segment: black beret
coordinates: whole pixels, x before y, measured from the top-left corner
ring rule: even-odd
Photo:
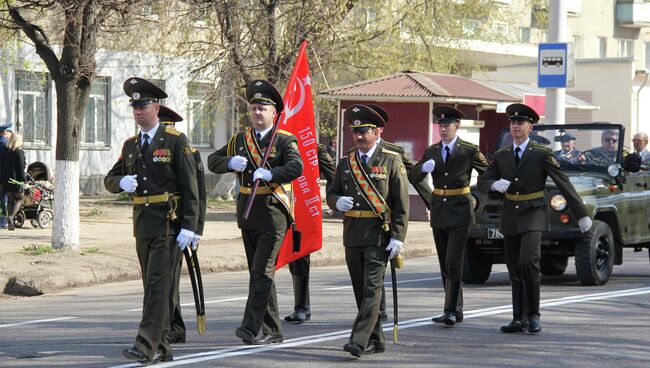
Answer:
[[[385,126],[385,121],[378,112],[366,105],[357,104],[348,107],[345,111],[344,116],[344,120],[349,123],[352,129],[373,128]]]
[[[254,80],[247,85],[246,92],[246,98],[252,105],[253,103],[266,105],[274,105],[278,113],[282,111],[284,107],[282,96],[280,94],[273,84],[265,80],[258,79],[260,80]]]
[[[516,103],[509,105],[506,109],[506,113],[510,120],[521,121],[528,121],[534,124],[538,122],[540,118],[538,114],[530,107],[524,104]]]
[[[432,112],[434,116],[439,124],[443,124],[455,122],[459,122],[464,116],[462,112],[454,108],[447,106],[439,106],[434,108]]]
[[[183,121],[183,119],[180,115],[170,108],[160,104],[158,115],[159,120],[165,125],[173,125],[177,122]]]
[[[123,85],[123,90],[130,98],[130,106],[145,106],[152,102],[158,102],[162,99],[169,97],[164,91],[154,84],[144,79],[136,77],[131,77],[126,80]]]

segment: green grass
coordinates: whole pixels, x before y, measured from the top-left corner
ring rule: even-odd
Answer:
[[[95,246],[91,247],[81,248],[81,253],[82,255],[87,254],[94,254],[99,252],[99,248]]]
[[[115,200],[118,201],[128,201],[130,200],[129,193],[125,192],[122,192],[117,195]]]
[[[39,255],[57,252],[57,250],[53,249],[51,245],[33,243],[28,246],[23,246],[21,250],[20,249],[20,253],[27,255]]]
[[[102,212],[101,209],[97,208],[98,207],[92,207],[89,212],[89,216],[96,217],[97,217],[101,216]]]

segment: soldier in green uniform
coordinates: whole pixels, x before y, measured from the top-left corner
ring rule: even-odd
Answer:
[[[458,137],[457,132],[464,114],[455,108],[440,105],[432,111],[437,120],[441,141],[427,148],[421,159],[409,174],[409,180],[414,181],[422,180],[427,174],[431,173],[434,185],[432,201],[430,209],[430,220],[439,262],[445,295],[444,315],[432,318],[434,322],[452,326],[456,323],[463,322],[462,271],[464,252],[467,241],[469,225],[474,221],[474,214],[469,187],[471,178],[472,170],[476,170],[479,175],[484,173],[487,167],[487,162],[477,146]]]
[[[291,189],[290,182],[301,175],[303,167],[295,136],[285,131],[278,130],[273,146],[269,147],[273,127],[274,117],[283,110],[283,99],[272,84],[264,80],[254,80],[247,86],[246,96],[250,104],[249,110],[252,127],[231,137],[227,145],[211,154],[208,159],[208,170],[217,173],[236,172],[240,183],[240,191],[237,201],[238,226],[241,230],[248,263],[250,278],[248,299],[242,323],[235,334],[247,344],[263,344],[278,343],[283,341],[282,331],[278,313],[274,276],[277,257],[287,230],[291,224],[292,218],[288,193]],[[261,182],[248,219],[244,219],[244,213],[255,182],[258,178]],[[267,165],[261,168],[264,151],[270,149]],[[263,336],[257,337],[261,328]]]
[[[294,294],[294,311],[291,315],[284,317],[285,321],[295,324],[300,324],[306,321],[310,320],[311,315],[309,295],[309,284],[310,256],[307,255],[289,264],[289,269],[292,275]],[[334,162],[324,145],[317,143],[318,160],[321,177],[325,178],[327,182],[326,189],[329,188],[334,176],[335,168]]]
[[[477,185],[479,190],[484,193],[494,191],[505,194],[500,219],[500,229],[504,236],[504,242],[506,261],[512,288],[513,320],[507,325],[501,327],[501,331],[507,333],[520,332],[527,328],[528,333],[536,334],[541,331],[539,308],[540,296],[540,244],[542,232],[549,230],[549,217],[544,192],[547,177],[551,177],[566,200],[569,207],[577,218],[579,227],[582,232],[588,231],[592,223],[580,198],[575,189],[560,167],[551,150],[532,141],[529,137],[533,124],[538,122],[539,116],[532,108],[523,104],[510,104],[506,110],[510,120],[510,132],[513,138],[513,145],[504,147],[495,153],[495,157],[484,174],[480,177]]]
[[[377,128],[379,135],[378,141],[377,143],[391,151],[397,152],[399,153],[407,172],[407,174],[410,173],[414,165],[410,157],[402,146],[396,144],[383,139],[381,135],[386,126]],[[429,185],[425,180],[413,181],[409,179],[410,183],[415,189],[427,208],[429,208],[431,204],[431,189]],[[385,285],[382,285],[382,295],[380,307],[380,314],[382,321],[386,321],[388,318],[386,310],[386,302]],[[372,104],[367,104],[367,106],[374,110],[381,116],[387,126],[389,120],[389,115],[382,107]]]
[[[104,181],[106,189],[112,193],[126,192],[131,194],[134,205],[133,210],[134,236],[136,240],[136,249],[143,277],[144,291],[142,318],[134,346],[122,352],[126,358],[143,362],[169,361],[173,359],[170,343],[170,323],[169,298],[173,272],[181,251],[191,243],[197,229],[199,201],[195,164],[185,135],[173,129],[162,126],[158,121],[159,100],[168,97],[166,93],[144,79],[133,77],[126,80],[123,89],[130,98],[134,118],[140,129],[140,134],[127,139],[124,144],[119,159],[108,173]]]
[[[409,203],[406,170],[398,153],[377,144],[379,136],[377,128],[385,125],[384,119],[372,109],[364,105],[354,105],[345,110],[345,120],[350,123],[356,147],[348,152],[348,156],[341,159],[337,167],[334,179],[327,193],[327,203],[331,208],[344,212],[343,235],[346,261],[353,286],[358,312],[353,327],[349,343],[344,345],[344,350],[357,357],[366,352],[379,353],[385,351],[385,341],[379,311],[384,274],[388,260],[398,255],[403,245],[407,230]]]
[[[170,295],[170,303],[171,324],[170,331],[172,344],[181,343],[185,343],[186,339],[186,328],[182,316],[181,311],[179,287],[182,267],[183,257],[179,257],[178,267],[174,271],[174,278]],[[199,193],[199,209],[197,229],[191,243],[192,248],[196,250],[203,233],[205,221],[207,202],[205,182],[205,174],[200,153],[196,148],[190,146],[196,167],[197,181]],[[167,127],[175,128],[175,123],[184,120],[180,115],[170,108],[160,104],[158,115],[160,122]]]

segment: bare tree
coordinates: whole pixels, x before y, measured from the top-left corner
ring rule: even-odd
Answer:
[[[54,248],[69,247],[75,249],[79,249],[79,154],[80,134],[92,81],[96,70],[96,61],[97,41],[103,27],[111,17],[119,18],[125,15],[131,6],[139,1],[131,0],[4,0],[4,6],[0,8],[0,28],[19,30],[32,42],[36,52],[46,66],[54,83],[57,95],[57,108],[56,127],[57,131],[56,154],[54,220],[51,242]],[[51,39],[56,39],[59,46],[58,54]],[[52,24],[41,25],[37,23],[53,20]]]

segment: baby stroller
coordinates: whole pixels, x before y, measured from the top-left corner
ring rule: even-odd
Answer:
[[[18,228],[22,227],[26,220],[31,220],[32,227],[46,228],[50,227],[53,217],[53,207],[54,187],[48,166],[41,162],[34,162],[27,167],[26,178],[24,188],[25,197],[20,210],[14,219],[14,226]]]

